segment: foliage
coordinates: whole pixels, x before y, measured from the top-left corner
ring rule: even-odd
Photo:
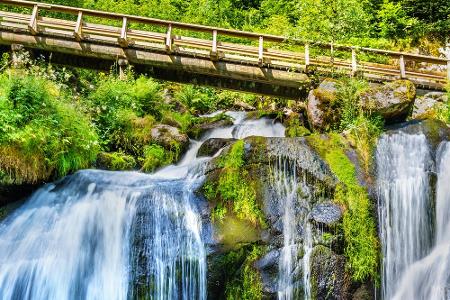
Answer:
[[[144,155],[143,159],[142,170],[146,172],[151,172],[155,171],[159,167],[161,167],[172,163],[176,159],[176,155],[173,151],[168,151],[161,146],[156,144],[152,144],[145,147],[144,150]]]
[[[2,74],[0,80],[0,167],[5,172],[17,183],[28,182],[32,183],[46,180],[53,176],[62,176],[79,169],[88,167],[95,159],[99,149],[97,136],[88,119],[78,111],[78,108],[69,102],[70,96],[53,83],[48,80],[31,75],[10,75]]]
[[[232,145],[229,151],[225,156],[221,157],[218,165],[222,168],[217,184],[210,183],[206,185],[206,195],[211,201],[217,197],[220,199],[216,209],[213,211],[212,218],[215,220],[222,220],[227,212],[227,208],[231,208],[236,217],[242,220],[246,220],[255,225],[265,225],[263,215],[257,203],[255,183],[249,177],[248,171],[243,168],[244,162],[244,140],[239,140]]]
[[[211,89],[203,87],[195,87],[191,85],[184,85],[180,91],[176,93],[175,97],[182,103],[186,105],[190,109],[191,113],[205,113],[210,112],[216,109],[217,105],[217,99],[214,93]]]
[[[401,3],[397,2],[396,3],[389,0],[384,0],[380,10],[376,13],[379,20],[378,28],[382,37],[391,38],[393,39],[406,37],[410,32],[412,27],[416,24],[416,20],[408,17],[405,10],[403,10]]]
[[[334,197],[334,201],[345,208],[344,217],[344,235],[346,243],[345,254],[348,259],[347,266],[352,274],[352,278],[357,281],[363,281],[370,278],[377,279],[378,258],[379,248],[374,218],[372,214],[372,208],[367,191],[359,185],[354,166],[345,153],[346,146],[339,135],[335,134],[331,134],[329,140],[324,140],[320,136],[314,135],[307,138],[310,143],[326,161],[340,182],[336,189]]]
[[[136,166],[136,162],[133,156],[125,154],[121,152],[113,152],[111,153],[103,152],[98,155],[96,163],[98,167],[104,168],[110,170],[131,170]]]
[[[373,157],[373,150],[377,140],[383,129],[384,124],[382,116],[370,115],[364,113],[360,105],[359,98],[360,94],[368,88],[368,83],[365,81],[357,78],[349,79],[343,78],[337,86],[337,98],[341,106],[340,130],[344,131],[346,136],[355,148],[363,165],[364,170],[368,173]]]
[[[227,300],[253,300],[262,299],[262,288],[261,275],[253,268],[253,263],[264,254],[264,247],[256,245],[251,245],[251,246],[240,249],[236,251],[231,251],[226,255],[223,263],[225,268],[222,270],[239,270],[237,274],[232,274],[231,279],[226,284],[225,292]]]

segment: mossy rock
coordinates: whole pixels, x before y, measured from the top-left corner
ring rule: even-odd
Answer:
[[[397,80],[385,84],[381,86],[372,88],[364,92],[360,96],[360,102],[363,110],[370,114],[375,114],[380,115],[385,119],[386,123],[398,123],[406,120],[412,110],[416,94],[416,90],[414,84],[408,80]]]
[[[325,79],[319,86],[318,88],[311,91],[308,96],[306,109],[309,123],[312,128],[319,131],[326,131],[331,129],[338,125],[340,121],[340,106],[337,100],[337,81],[333,79]]]
[[[136,161],[133,156],[125,154],[121,152],[102,152],[98,154],[96,164],[97,168],[107,170],[117,171],[122,170],[133,170],[136,166]]]
[[[197,157],[206,156],[212,156],[216,153],[222,148],[231,144],[236,140],[231,138],[229,139],[216,138],[212,138],[205,141],[198,150]]]
[[[202,117],[197,119],[194,123],[196,123],[192,127],[188,129],[187,133],[191,138],[196,139],[200,139],[207,131],[221,127],[225,127],[233,125],[232,118],[222,113],[213,117]]]
[[[306,136],[311,134],[310,130],[305,127],[305,123],[301,115],[297,113],[292,113],[284,120],[283,124],[286,128],[285,133],[286,137],[301,137]]]
[[[446,120],[448,117],[448,98],[447,94],[440,92],[430,92],[421,97],[419,97],[415,100],[412,114],[411,119],[419,120],[428,119],[439,119]]]
[[[338,255],[328,248],[321,245],[313,247],[310,258],[311,278],[311,299],[348,299],[348,290],[347,281],[345,270],[345,257],[341,255]]]

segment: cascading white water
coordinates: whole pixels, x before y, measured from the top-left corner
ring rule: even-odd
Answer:
[[[423,134],[412,135],[400,132],[392,135],[383,135],[379,140],[376,153],[377,173],[378,205],[380,236],[382,243],[382,299],[391,299],[394,295],[404,273],[409,266],[426,255],[432,240],[432,219],[429,213],[430,209],[429,182],[428,171],[431,158],[426,139]]]
[[[202,170],[209,158],[196,158],[196,154],[202,142],[209,138],[243,138],[250,135],[269,136],[284,136],[284,127],[265,118],[257,120],[245,120],[245,113],[228,112],[235,119],[234,126],[215,129],[208,133],[199,141],[192,141],[190,149],[179,164],[167,167],[151,175],[132,172],[81,171],[58,183],[45,186],[37,192],[19,209],[0,224],[0,299],[14,299],[109,299],[205,299],[206,295],[206,253],[202,237],[202,224],[198,205],[201,200],[196,198],[194,191],[203,180]]]
[[[301,177],[302,183],[298,180],[296,163],[284,158],[279,157],[273,169],[274,184],[274,188],[280,204],[280,212],[282,212],[283,236],[283,247],[280,254],[278,282],[278,298],[283,300],[296,299],[300,297],[300,288],[298,282],[295,282],[295,278],[299,270],[297,260],[299,249],[299,242],[303,241],[303,298],[306,299],[311,299],[310,274],[310,269],[309,258],[312,247],[312,235],[310,225],[307,221],[307,217],[309,212],[309,203],[307,199],[301,199],[298,195],[299,189],[307,189],[305,182]],[[303,236],[303,240],[298,232],[300,228]]]
[[[400,300],[405,299],[426,300],[430,299],[437,300],[441,300],[450,299],[450,142],[443,142],[439,148],[437,157],[437,175],[436,198],[436,230],[435,245],[429,254],[406,270],[393,299]]]
[[[126,299],[128,287],[128,267],[130,223],[134,214],[136,201],[141,192],[127,189],[105,189],[89,180],[84,180],[82,172],[72,177],[63,185],[50,184],[40,190],[20,209],[0,225],[0,299],[31,299],[35,300],[60,299]],[[102,177],[106,175],[99,172],[91,175]]]

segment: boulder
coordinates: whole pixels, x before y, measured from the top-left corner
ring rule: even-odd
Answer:
[[[340,116],[338,105],[336,100],[337,96],[337,82],[333,79],[325,79],[319,86],[318,88],[311,91],[308,96],[306,109],[309,123],[312,128],[321,131],[326,131],[339,122]]]
[[[414,119],[419,119],[434,118],[440,109],[444,109],[448,100],[447,94],[440,92],[430,92],[421,97],[418,97],[415,102],[411,118]]]
[[[204,156],[212,156],[216,153],[222,148],[229,145],[235,141],[235,139],[231,138],[226,139],[224,138],[212,138],[205,141],[198,150],[197,157]]]
[[[180,132],[178,128],[163,124],[155,125],[151,130],[151,135],[152,141],[157,143],[167,149],[173,149],[173,147],[179,147],[180,153],[184,151],[188,147],[189,143],[189,139],[187,135]]]
[[[341,255],[338,255],[328,248],[321,245],[313,247],[310,258],[311,276],[311,287],[312,299],[348,299],[348,287],[346,283],[345,264],[345,257]]]
[[[310,212],[309,219],[319,226],[324,227],[322,226],[328,227],[332,226],[336,224],[340,221],[342,217],[342,213],[341,208],[337,205],[330,202],[326,202],[324,203],[319,203],[314,206]]]
[[[378,114],[382,116],[387,123],[395,123],[405,121],[412,109],[416,94],[416,90],[414,85],[411,81],[405,80],[398,80],[396,81],[390,82],[378,87],[372,88],[364,92],[360,96],[360,102],[363,109],[365,111],[372,114]]]

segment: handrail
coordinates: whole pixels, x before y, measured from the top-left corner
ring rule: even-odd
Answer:
[[[235,53],[240,54],[240,64],[256,62],[260,67],[265,66],[275,67],[271,60],[282,62],[281,67],[286,67],[286,63],[295,63],[287,66],[291,70],[298,69],[299,60],[304,61],[303,68],[308,71],[310,64],[320,68],[331,65],[333,70],[335,65],[342,69],[349,70],[351,75],[355,75],[359,72],[378,73],[378,78],[395,75],[401,79],[413,77],[425,79],[441,86],[450,81],[450,55],[446,58],[437,57],[404,52],[320,42],[316,42],[288,37],[209,26],[117,13],[23,0],[0,0],[0,4],[16,7],[24,7],[31,8],[31,15],[4,11],[0,13],[14,23],[5,23],[8,29],[13,24],[14,29],[26,30],[33,35],[51,32],[55,35],[55,29],[48,31],[49,27],[65,31],[79,42],[89,39],[92,34],[99,36],[106,42],[110,42],[112,37],[121,48],[143,46],[143,42],[154,39],[163,43],[164,50],[169,54],[178,51],[178,46],[183,45],[196,48],[209,49],[209,56],[212,61],[232,59]],[[406,60],[442,65],[446,65],[447,75],[437,72],[407,68]],[[302,54],[295,50],[285,51],[265,48],[265,42],[286,43],[305,46]],[[358,53],[382,55],[397,60],[375,66],[365,59],[358,60]],[[172,29],[180,29],[196,32],[211,33],[211,39],[200,39],[174,35]],[[218,35],[251,39],[257,41],[257,46],[248,46],[236,42],[232,43],[218,42]],[[76,17],[76,21],[67,25],[68,20],[63,18],[48,18],[38,16],[41,10],[71,14]],[[142,30],[135,30],[128,27],[130,23],[148,24],[165,27],[166,33],[159,33]],[[97,23],[85,23],[82,19],[86,16],[101,18],[121,22],[120,26],[109,26]],[[331,55],[327,57],[310,58],[310,47],[317,47],[331,51]],[[351,62],[337,58],[335,54],[337,50],[351,52]],[[18,26],[15,20],[21,20]],[[199,54],[190,52],[191,56]]]
[[[13,6],[32,7],[36,6],[40,9],[51,11],[67,13],[77,15],[81,12],[85,15],[117,20],[122,20],[126,18],[128,22],[137,22],[143,24],[169,26],[173,29],[174,28],[203,32],[214,33],[228,36],[246,38],[258,40],[262,37],[263,41],[278,42],[291,42],[292,44],[318,46],[324,48],[332,48],[338,50],[348,50],[346,51],[356,50],[378,54],[387,55],[394,58],[404,58],[412,60],[423,61],[431,63],[446,64],[450,61],[450,58],[443,58],[416,54],[405,52],[377,49],[365,47],[350,46],[346,45],[311,41],[288,37],[268,34],[244,31],[196,24],[165,20],[147,17],[125,14],[108,12],[89,9],[66,6],[33,1],[19,0],[0,0],[0,4],[4,4]]]

